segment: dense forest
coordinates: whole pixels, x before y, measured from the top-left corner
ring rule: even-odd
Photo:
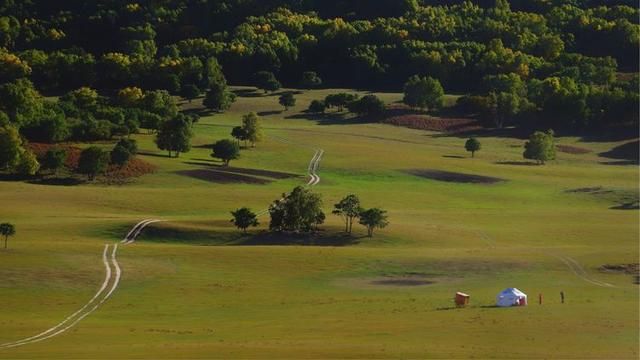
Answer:
[[[162,123],[179,116],[172,94],[190,98],[209,91],[228,104],[231,99],[225,84],[254,85],[256,72],[270,72],[286,86],[299,87],[305,73],[316,72],[323,86],[399,91],[413,75],[428,76],[438,80],[446,92],[466,95],[459,100],[459,108],[478,113],[497,112],[505,115],[498,125],[526,125],[578,132],[638,124],[638,60],[640,38],[639,11],[635,0],[483,0],[479,1],[433,0],[109,0],[85,1],[3,0],[0,5],[0,125],[14,126],[31,141],[96,140],[137,131],[139,127],[158,129]],[[57,96],[57,100],[46,100],[42,95]]]

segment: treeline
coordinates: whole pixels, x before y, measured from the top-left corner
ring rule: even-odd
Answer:
[[[302,86],[307,72],[314,71],[326,87],[340,87],[400,90],[410,76],[425,75],[438,79],[446,91],[488,96],[491,92],[500,93],[492,83],[494,78],[515,75],[526,85],[549,82],[573,83],[579,90],[578,103],[587,103],[618,96],[618,92],[629,92],[637,83],[637,76],[621,80],[615,76],[620,70],[637,72],[640,37],[639,10],[631,1],[549,0],[523,1],[519,0],[455,1],[378,0],[374,6],[363,0],[340,1],[300,0],[238,0],[216,1],[184,0],[148,1],[67,1],[63,2],[5,1],[0,7],[0,82],[14,82],[22,78],[30,79],[40,92],[59,95],[85,86],[113,93],[120,89],[134,87],[146,90],[165,90],[172,94],[192,98],[211,89],[211,79],[222,64],[230,83],[255,84],[257,71],[271,72],[286,86]],[[609,117],[594,120],[592,115],[583,114],[578,123],[587,124],[607,122]],[[607,107],[620,107],[619,100],[607,101]],[[535,101],[527,94],[526,98],[538,107],[547,101]],[[229,103],[230,97],[219,91],[223,103]]]

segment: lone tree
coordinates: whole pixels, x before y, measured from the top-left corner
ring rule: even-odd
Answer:
[[[372,209],[365,210],[360,213],[360,218],[359,223],[367,227],[368,237],[372,237],[375,228],[382,228],[386,227],[389,223],[387,219],[386,211],[378,208],[370,208]]]
[[[312,113],[316,113],[316,114],[325,112],[326,106],[325,102],[322,100],[312,100],[308,108],[308,112]]]
[[[354,219],[358,218],[363,210],[360,205],[360,201],[358,197],[351,193],[334,205],[334,210],[331,212],[335,215],[342,217],[345,223],[345,230],[348,234],[352,234],[352,227]]]
[[[10,223],[3,223],[1,224],[0,225],[0,235],[4,236],[4,248],[7,249],[7,245],[8,237],[11,236],[15,235],[16,230],[14,225]]]
[[[239,146],[241,140],[245,142],[245,148],[246,146],[246,142],[248,139],[248,134],[246,130],[241,126],[237,126],[233,128],[231,132],[231,136],[237,139],[238,144]]]
[[[228,166],[230,161],[236,159],[240,158],[240,149],[238,144],[234,141],[226,139],[217,141],[214,145],[213,144],[211,157],[220,159],[224,162],[224,166]]]
[[[51,170],[55,174],[57,174],[59,170],[63,167],[67,158],[67,151],[64,149],[59,149],[54,148],[47,151],[44,156],[42,160],[42,169]]]
[[[322,203],[320,195],[314,193],[309,189],[299,185],[288,194],[283,194],[282,198],[276,201],[270,206],[269,211],[271,218],[269,227],[271,231],[280,231],[309,232],[317,228],[317,226],[323,223],[325,219],[325,215],[321,209]]]
[[[275,91],[281,88],[281,84],[280,83],[272,72],[264,71],[260,71],[254,74],[254,81],[257,88],[262,89],[266,93],[270,91]]]
[[[444,92],[439,80],[429,77],[422,77],[415,75],[408,79],[404,86],[404,93],[403,102],[412,107],[417,107],[423,109],[427,108],[432,109],[438,108],[442,106],[442,100]]]
[[[279,97],[279,104],[285,107],[285,111],[288,111],[289,107],[295,106],[296,102],[296,100],[292,92],[288,92],[283,94]]]
[[[111,163],[118,165],[119,167],[123,167],[130,159],[132,155],[126,147],[117,143],[116,145],[112,150],[110,154]]]
[[[301,86],[304,88],[309,89],[315,88],[321,85],[322,83],[322,79],[318,76],[316,72],[312,71],[307,71],[302,74]]]
[[[256,214],[252,212],[249,208],[243,207],[231,212],[233,219],[230,220],[237,228],[242,230],[245,234],[247,232],[247,228],[251,227],[255,227],[259,225]]]
[[[523,154],[523,158],[534,160],[539,164],[545,164],[546,161],[555,159],[556,155],[555,143],[553,130],[549,130],[546,132],[536,131],[530,136],[529,141],[526,142],[524,146],[525,150]]]
[[[253,148],[257,142],[261,141],[263,136],[261,126],[260,119],[256,113],[252,112],[244,115],[242,121],[243,125],[242,126],[245,131],[247,135],[247,140],[252,144]]]
[[[471,137],[466,141],[465,146],[466,151],[471,152],[472,154],[472,159],[474,156],[475,152],[480,150],[481,148],[481,144],[475,137]]]
[[[163,123],[157,133],[155,141],[159,149],[168,151],[170,158],[174,152],[175,157],[179,157],[179,154],[183,152],[188,152],[191,148],[191,139],[193,135],[191,120],[182,114],[178,114],[176,117]]]
[[[99,147],[93,146],[83,150],[80,155],[78,163],[78,172],[82,173],[87,175],[89,181],[94,180],[97,175],[105,171],[107,167],[109,160],[109,155]]]

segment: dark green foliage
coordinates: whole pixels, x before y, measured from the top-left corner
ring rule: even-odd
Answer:
[[[191,139],[193,136],[192,124],[189,118],[182,114],[179,114],[175,117],[161,124],[155,139],[155,142],[159,149],[168,151],[170,157],[174,154],[176,158],[182,153],[190,151],[191,147]]]
[[[337,107],[339,111],[343,111],[344,107],[345,107],[350,103],[358,99],[358,94],[340,93],[335,94],[330,94],[326,96],[324,102],[327,108]]]
[[[236,159],[240,158],[240,148],[237,142],[231,141],[233,140],[224,139],[220,140],[213,144],[211,157],[217,158],[223,161],[224,165],[228,166],[230,161]]]
[[[367,95],[359,99],[351,102],[347,105],[350,112],[352,112],[362,116],[373,117],[379,116],[383,114],[385,109],[385,106],[384,102],[374,95]]]
[[[136,155],[138,150],[137,142],[133,139],[123,138],[117,142],[116,146],[121,146],[125,148],[131,155]]]
[[[104,151],[100,148],[95,146],[91,146],[83,150],[80,155],[77,170],[79,173],[87,175],[89,181],[94,180],[97,175],[105,171],[108,165],[109,161],[109,153]]]
[[[412,107],[436,109],[442,106],[442,99],[444,95],[444,91],[439,81],[436,79],[429,77],[422,77],[415,75],[410,78],[404,85],[404,93],[403,102]]]
[[[322,83],[322,79],[318,76],[316,72],[312,71],[307,71],[302,74],[301,86],[307,89],[311,89],[319,87]]]
[[[325,102],[322,100],[312,100],[308,108],[308,111],[312,113],[324,113],[326,108]]]
[[[63,167],[67,158],[67,151],[64,149],[60,149],[54,148],[47,151],[44,156],[41,162],[42,169],[50,170],[56,173]]]
[[[206,94],[205,98],[203,101],[203,105],[210,109],[217,111],[223,111],[228,109],[232,104],[235,100],[235,95],[227,88],[226,84],[222,83],[214,83]]]
[[[296,100],[292,92],[288,92],[283,94],[279,97],[279,104],[285,107],[285,111],[287,111],[290,107],[295,106],[296,102]]]
[[[254,74],[254,82],[256,87],[265,91],[265,93],[275,91],[281,88],[281,84],[280,83],[272,72],[265,71],[261,71]]]
[[[236,227],[246,233],[248,227],[255,227],[259,225],[256,214],[252,212],[249,208],[243,207],[231,212],[233,219],[230,220]]]
[[[16,166],[20,159],[20,155],[24,150],[22,147],[22,143],[17,129],[14,126],[8,125],[0,128],[0,170],[9,170]]]
[[[7,249],[7,247],[8,237],[11,236],[15,235],[16,231],[15,227],[13,224],[9,223],[1,223],[0,226],[0,235],[4,236],[4,248]]]
[[[476,151],[479,151],[481,148],[481,143],[474,137],[470,137],[465,143],[465,150],[472,153],[472,157],[474,157]]]
[[[187,84],[181,87],[181,96],[188,100],[191,103],[192,100],[196,98],[201,95],[201,90],[195,85],[191,84]]]
[[[320,195],[314,193],[309,189],[299,185],[288,194],[283,194],[282,199],[277,200],[270,206],[269,211],[271,218],[269,228],[273,231],[283,231],[308,232],[316,229],[318,225],[322,224],[326,218],[321,208],[322,202]]]
[[[540,164],[544,164],[546,161],[555,159],[556,153],[554,134],[552,130],[545,132],[537,131],[532,134],[524,146],[525,150],[522,156],[526,159],[536,160]]]
[[[130,159],[132,155],[126,147],[117,143],[116,146],[111,150],[110,157],[111,163],[117,165],[121,167],[127,164]]]
[[[232,129],[231,136],[238,140],[238,144],[241,141],[245,141],[249,140],[249,135],[247,131],[244,127],[240,126],[237,126]]]
[[[377,208],[372,208],[370,209],[364,210],[360,213],[359,218],[360,218],[359,223],[362,225],[366,226],[368,235],[370,237],[372,237],[375,229],[378,228],[384,228],[389,224],[388,220],[387,211]]]
[[[30,149],[26,149],[21,152],[19,160],[15,168],[15,173],[25,176],[30,176],[34,175],[39,171],[40,165],[34,153]]]
[[[334,204],[334,209],[332,212],[332,214],[340,216],[344,220],[345,224],[345,232],[351,234],[354,219],[358,218],[363,210],[360,204],[359,198],[355,194],[351,194],[342,199],[338,203]]]

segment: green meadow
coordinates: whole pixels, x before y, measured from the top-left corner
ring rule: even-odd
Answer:
[[[81,307],[93,296],[105,276],[101,256],[104,245],[119,242],[134,224],[147,217],[165,220],[146,229],[135,243],[117,248],[122,277],[119,287],[102,306],[64,334],[36,343],[0,350],[0,358],[340,358],[638,358],[639,333],[638,286],[631,274],[599,271],[601,265],[638,263],[638,209],[615,209],[638,198],[638,165],[619,165],[599,154],[621,145],[625,141],[584,141],[577,137],[558,137],[558,143],[590,150],[582,155],[558,152],[557,159],[543,166],[529,166],[522,158],[523,138],[480,136],[482,147],[473,160],[463,147],[466,137],[372,123],[352,123],[330,110],[325,116],[311,118],[303,112],[310,102],[336,90],[301,91],[296,106],[284,112],[275,95],[241,95],[227,113],[203,116],[195,127],[192,151],[173,159],[155,148],[151,134],[135,135],[141,150],[138,157],[158,167],[156,171],[123,185],[88,184],[56,186],[7,181],[0,182],[0,219],[16,224],[17,235],[9,239],[9,250],[0,251],[0,344],[26,338],[53,326]],[[327,219],[313,245],[259,242],[268,227],[268,215],[260,216],[261,225],[245,236],[232,226],[230,211],[245,205],[259,212],[285,192],[307,181],[307,166],[317,148],[325,150],[319,170],[321,182],[312,189],[322,195]],[[255,148],[244,149],[229,171],[219,168],[208,145],[226,137],[248,111],[260,113],[265,137]],[[354,238],[343,237],[341,219],[330,214],[334,203],[349,193],[358,194],[364,206],[388,209],[390,225],[367,239],[365,227],[354,225]],[[496,294],[508,287],[516,287],[529,295],[529,307],[494,308]],[[420,175],[434,170],[499,178],[495,183],[446,182]],[[472,295],[468,308],[455,308],[452,298],[457,290]],[[389,103],[401,99],[402,94],[376,94]],[[184,108],[198,108],[200,99]],[[561,305],[559,292],[567,294]]]

